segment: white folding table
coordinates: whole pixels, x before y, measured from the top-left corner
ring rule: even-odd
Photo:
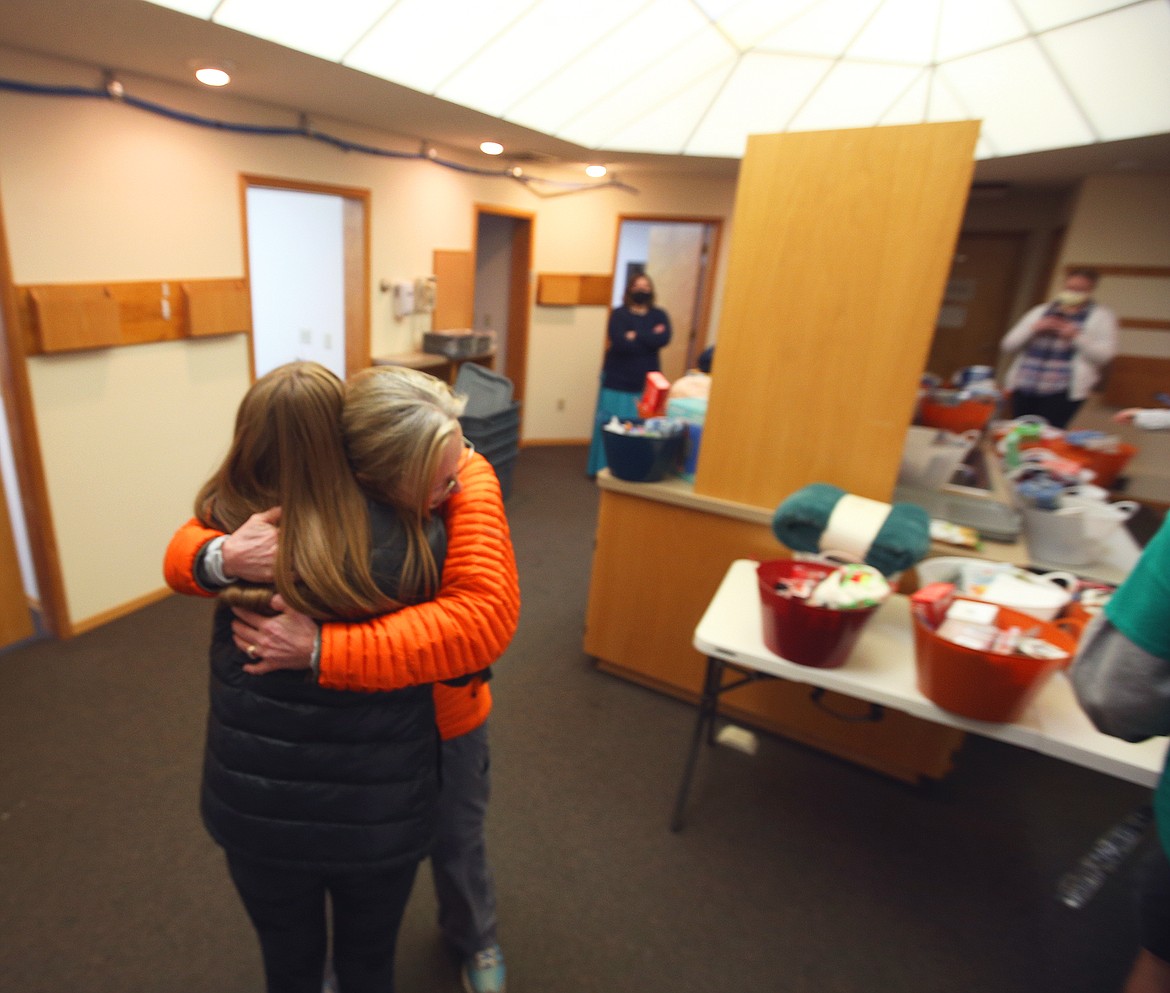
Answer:
[[[755,561],[737,560],[733,562],[695,630],[693,645],[707,656],[707,669],[697,717],[671,824],[672,830],[679,830],[703,736],[713,742],[720,695],[759,679],[778,678],[808,685],[816,690],[830,690],[870,703],[878,717],[882,708],[892,708],[913,716],[1023,747],[1148,787],[1156,785],[1166,755],[1167,739],[1158,738],[1134,744],[1099,733],[1079,706],[1065,673],[1058,673],[1050,679],[1015,723],[991,723],[965,718],[939,708],[917,690],[914,639],[908,598],[893,594],[870,619],[845,664],[837,669],[821,669],[792,663],[772,653],[764,643]],[[725,684],[724,675],[729,668],[740,677]]]

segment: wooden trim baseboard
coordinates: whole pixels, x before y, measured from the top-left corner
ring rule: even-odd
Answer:
[[[591,442],[591,438],[572,438],[568,439],[550,438],[544,439],[524,439],[520,441],[519,448],[534,447],[559,446],[588,446]]]
[[[166,586],[128,602],[72,624],[70,635],[79,635],[159,602],[175,594]]]

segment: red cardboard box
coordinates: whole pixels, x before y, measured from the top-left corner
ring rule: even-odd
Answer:
[[[911,595],[910,600],[912,613],[931,629],[937,629],[944,619],[955,595],[955,583],[935,582],[926,585]]]
[[[640,417],[644,419],[664,415],[670,383],[662,373],[655,371],[646,374],[644,390],[642,396],[637,405]]]

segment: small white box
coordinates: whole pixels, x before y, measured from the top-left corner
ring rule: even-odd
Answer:
[[[993,625],[1000,609],[997,604],[960,599],[955,599],[946,612],[946,619],[984,625]]]

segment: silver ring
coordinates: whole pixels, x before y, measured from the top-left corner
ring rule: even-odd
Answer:
[[[249,645],[246,650],[246,652],[250,659],[256,659],[256,645]]]

